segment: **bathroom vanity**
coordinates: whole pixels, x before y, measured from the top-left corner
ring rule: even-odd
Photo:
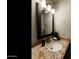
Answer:
[[[35,46],[32,47],[32,56],[31,54],[32,58],[33,59],[63,59],[65,55],[69,45],[70,41],[70,40],[65,38],[61,38],[59,37],[59,33],[55,31],[57,30],[54,29],[54,24],[55,26],[54,22],[55,18],[54,19],[55,9],[51,4],[51,3],[46,2],[48,1],[42,0],[41,3],[39,2],[36,3],[36,14],[37,28],[37,40],[39,41],[34,44]],[[45,7],[42,7],[42,2],[45,2],[43,6]]]
[[[56,41],[52,40],[48,42],[45,43],[45,47],[44,45],[43,47],[41,43],[37,45],[32,47],[32,59],[63,59],[67,49],[70,42],[68,39],[65,39],[61,38],[61,40]]]

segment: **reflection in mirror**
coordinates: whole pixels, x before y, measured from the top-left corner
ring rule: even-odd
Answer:
[[[47,5],[45,9],[45,7],[43,8],[40,7],[42,6],[38,3],[36,3],[36,13],[37,19],[36,17],[37,21],[37,35],[38,39],[46,37],[52,34],[53,30],[54,26],[53,28],[53,22],[54,24],[53,20],[54,18],[53,17],[54,13],[53,15],[54,11],[54,9],[50,6],[52,5]]]
[[[41,34],[42,36],[45,35],[51,34],[53,29],[52,28],[52,24],[53,26],[52,22],[53,24],[52,19],[53,18],[51,13],[44,13],[41,17]]]

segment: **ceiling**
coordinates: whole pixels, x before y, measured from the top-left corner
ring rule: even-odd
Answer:
[[[46,0],[49,5],[50,3],[53,8],[57,0]]]
[[[57,1],[55,0],[47,0],[47,2],[50,2],[55,3]]]
[[[51,0],[49,1],[56,2],[56,0],[55,0]]]

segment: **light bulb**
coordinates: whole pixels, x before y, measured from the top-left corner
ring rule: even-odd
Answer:
[[[48,13],[46,10],[45,13]]]
[[[51,5],[48,5],[47,9],[49,13],[51,10]]]
[[[42,0],[41,3],[41,7],[44,8],[46,7],[46,0]]]
[[[55,9],[52,8],[51,13],[54,14],[55,13]]]

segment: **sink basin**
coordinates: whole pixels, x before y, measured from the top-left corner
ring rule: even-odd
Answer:
[[[46,47],[49,51],[54,52],[58,52],[59,51],[63,48],[63,44],[58,42],[52,42],[54,43],[49,43]]]

